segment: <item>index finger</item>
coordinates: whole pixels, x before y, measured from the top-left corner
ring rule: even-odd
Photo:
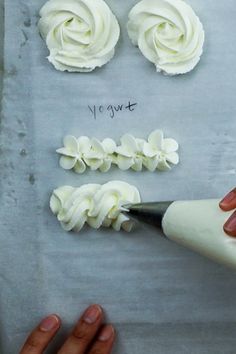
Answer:
[[[29,336],[20,352],[20,354],[42,354],[59,329],[61,323],[60,318],[56,315],[50,315],[43,320],[33,331]]]
[[[236,188],[235,188],[230,192],[222,199],[220,203],[220,207],[223,211],[227,211],[234,210],[236,207]]]

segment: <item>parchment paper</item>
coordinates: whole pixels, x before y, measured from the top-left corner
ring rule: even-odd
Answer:
[[[64,336],[84,308],[91,303],[99,303],[107,310],[108,318],[117,328],[118,338],[115,354],[204,354],[234,354],[236,344],[236,285],[234,273],[166,240],[154,229],[141,226],[132,234],[116,233],[111,230],[97,231],[86,229],[79,235],[64,232],[47,206],[52,189],[64,184],[79,185],[90,182],[103,183],[109,180],[118,179],[137,185],[144,201],[220,197],[236,184],[235,104],[236,72],[235,20],[236,12],[235,1],[191,0],[191,4],[202,20],[206,33],[205,52],[198,67],[188,75],[170,78],[155,73],[155,69],[129,41],[126,30],[127,14],[136,1],[106,0],[119,19],[122,31],[115,58],[107,65],[89,74],[71,74],[57,72],[45,58],[48,52],[37,30],[38,12],[45,0],[7,0],[5,4],[5,40],[4,57],[5,61],[2,120],[1,125],[1,189],[0,280],[1,354],[17,353],[28,332],[47,313],[59,313],[64,321]],[[162,128],[168,137],[175,137],[181,145],[181,164],[169,173],[148,173],[122,172],[115,168],[106,174],[88,172],[81,176],[60,169],[55,151],[62,143],[62,137],[66,134],[97,136],[97,138],[112,137],[117,140],[123,133],[129,132],[138,137],[145,137],[155,128]],[[88,109],[88,105],[126,104],[130,101],[138,104],[134,112],[119,112],[112,120],[107,113],[99,114],[95,121]],[[55,353],[58,342],[51,347],[50,353]]]

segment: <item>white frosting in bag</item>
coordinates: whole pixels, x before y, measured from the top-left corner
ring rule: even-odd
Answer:
[[[122,228],[127,231],[132,230],[133,223],[129,218],[121,213],[122,206],[131,203],[138,203],[141,201],[139,191],[133,186],[121,181],[112,181],[103,185],[95,184],[89,184],[76,188],[68,186],[64,186],[54,190],[50,200],[50,207],[52,211],[57,217],[63,228],[67,231],[73,230],[79,232],[86,223],[93,228],[97,229],[102,226],[107,227],[111,227],[118,231]]]
[[[150,61],[156,65],[157,71],[163,71],[168,74],[173,75],[186,73],[192,70],[198,63],[203,50],[204,36],[203,26],[191,7],[182,0],[143,0],[135,5],[129,14],[128,33],[134,45],[137,45],[145,57]]]
[[[49,0],[42,8],[40,12],[39,30],[42,36],[45,40],[50,53],[48,59],[58,70],[76,72],[88,72],[107,63],[114,55],[116,45],[120,34],[120,28],[117,20],[106,3],[102,0]]]
[[[171,240],[179,243],[216,261],[232,267],[236,270],[236,239],[227,235],[224,231],[223,226],[232,214],[234,211],[225,212],[220,209],[219,204],[220,200],[214,199],[208,200],[180,201],[172,203],[167,210],[164,216],[162,224],[165,235]]]
[[[136,138],[130,134],[126,134],[121,137],[119,146],[110,138],[105,139],[101,142],[94,138],[91,139],[87,137],[83,136],[77,139],[73,136],[66,136],[64,139],[64,147],[57,150],[57,153],[61,154],[60,163],[61,167],[68,170],[73,169],[76,173],[81,173],[85,172],[87,166],[92,170],[99,170],[102,172],[107,172],[110,168],[112,164],[116,165],[122,170],[132,169],[136,171],[141,171],[144,167],[152,172],[159,170],[166,171],[171,169],[171,165],[176,165],[179,163],[178,144],[174,139],[169,138],[165,139],[162,130],[154,130],[149,136],[147,142],[144,139]]]

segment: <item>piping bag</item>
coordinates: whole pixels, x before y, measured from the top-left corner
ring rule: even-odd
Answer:
[[[227,235],[224,231],[223,226],[233,212],[225,212],[220,209],[219,205],[220,199],[209,199],[207,200],[184,201],[164,202],[157,202],[125,205],[123,210],[130,218],[150,224],[160,229],[167,238],[209,258],[217,262],[230,267],[236,270],[236,239]]]

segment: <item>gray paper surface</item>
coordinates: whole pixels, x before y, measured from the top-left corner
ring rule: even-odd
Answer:
[[[126,30],[127,14],[136,1],[106,0],[118,18],[121,26],[121,36],[114,59],[107,65],[89,74],[69,74],[56,71],[46,59],[47,49],[37,30],[38,13],[45,0],[6,0],[5,4],[4,77],[1,129],[0,288],[0,353],[5,354],[17,353],[28,332],[48,313],[59,313],[63,321],[62,337],[66,334],[86,305],[99,302],[106,309],[108,321],[113,322],[119,335],[114,353],[121,354],[205,354],[234,354],[236,344],[236,290],[235,273],[211,262],[162,238],[156,230],[141,225],[130,234],[104,230],[96,231],[86,228],[78,235],[64,232],[48,207],[50,194],[54,188],[66,184],[74,186],[92,182],[101,183],[116,179],[131,183],[139,187],[143,201],[220,197],[236,185],[236,142],[235,74],[236,70],[235,22],[236,14],[235,1],[191,0],[191,4],[203,22],[206,33],[205,51],[200,63],[192,73],[177,77],[167,77],[155,73],[155,69],[130,42]],[[98,138],[112,137],[117,140],[124,133],[129,132],[138,137],[145,137],[156,128],[163,129],[167,137],[176,138],[180,144],[181,164],[168,173],[122,172],[115,168],[105,174],[89,171],[80,176],[60,169],[55,149],[62,146],[62,139],[65,134],[94,136]],[[119,112],[112,120],[107,113],[99,114],[95,121],[88,109],[88,105],[126,104],[130,101],[138,104],[134,112]],[[62,338],[52,346],[49,352],[54,353]]]

